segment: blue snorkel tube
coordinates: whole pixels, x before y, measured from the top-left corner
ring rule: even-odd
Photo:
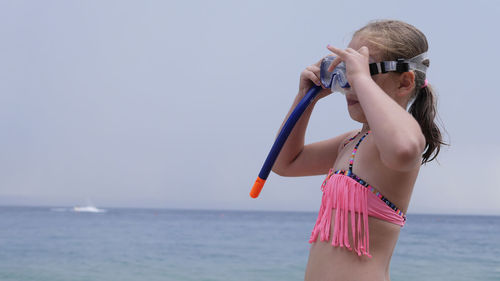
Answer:
[[[267,157],[251,190],[250,195],[253,198],[257,198],[259,195],[282,148],[287,139],[298,120],[306,109],[317,95],[322,89],[322,86],[313,85],[295,108],[287,120],[275,141]],[[322,59],[320,70],[320,76],[321,84],[326,88],[330,88],[335,92],[344,92],[345,89],[350,87],[347,81],[345,64],[341,63],[331,72],[326,71],[335,58],[334,56],[328,56]]]
[[[295,108],[284,125],[278,136],[275,141],[267,157],[251,190],[250,195],[253,198],[257,198],[259,195],[265,183],[276,160],[283,146],[295,125],[305,110],[317,95],[323,87],[319,86],[313,86],[306,94]]]

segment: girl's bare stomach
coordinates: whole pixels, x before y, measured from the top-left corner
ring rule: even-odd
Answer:
[[[320,241],[319,235],[315,243],[311,243],[310,253],[305,275],[305,281],[389,281],[389,268],[390,260],[400,232],[400,226],[371,217],[369,217],[370,249],[371,258],[364,256],[358,256],[356,252],[351,251],[346,248],[332,246],[332,236],[334,224],[335,210],[332,211],[332,220],[329,241]]]

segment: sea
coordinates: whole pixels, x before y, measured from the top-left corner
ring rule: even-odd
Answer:
[[[110,208],[101,213],[74,212],[71,208],[31,207],[0,207],[0,281],[71,281],[114,281],[153,281],[157,280],[188,281],[222,281],[303,280],[310,246],[308,239],[317,216],[316,212],[283,212],[207,210],[131,209]],[[480,280],[485,281],[500,280],[500,216],[431,215],[409,214],[407,224],[403,227],[391,263],[391,280],[462,281]]]

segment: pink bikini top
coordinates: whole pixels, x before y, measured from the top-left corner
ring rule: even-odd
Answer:
[[[335,246],[345,247],[356,252],[359,256],[364,255],[371,257],[369,250],[369,238],[368,215],[401,226],[405,225],[406,217],[401,210],[392,203],[376,189],[360,178],[353,173],[353,164],[355,155],[360,144],[363,140],[371,131],[367,131],[360,139],[353,150],[349,163],[349,171],[339,170],[334,172],[331,168],[321,187],[323,192],[322,201],[317,221],[313,229],[309,242],[312,243],[317,240],[319,234],[321,241],[328,241],[330,233],[332,208],[336,210],[335,215],[335,222],[332,240],[332,245]],[[344,146],[359,135],[359,133],[343,145]],[[351,241],[349,239],[349,228],[351,228]],[[354,244],[351,248],[351,242]]]

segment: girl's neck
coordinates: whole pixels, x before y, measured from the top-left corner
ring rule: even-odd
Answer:
[[[369,131],[370,129],[368,123],[363,123],[363,126],[361,130],[361,133],[365,133]]]

